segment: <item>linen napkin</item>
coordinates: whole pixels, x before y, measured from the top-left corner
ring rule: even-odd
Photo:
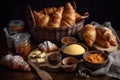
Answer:
[[[83,77],[87,77],[88,76],[88,72],[93,76],[105,75],[116,78],[120,79],[120,50],[116,51],[111,53],[110,52],[108,56],[109,60],[108,64],[105,66],[95,71],[91,71],[90,69],[86,68],[84,64],[83,63],[82,61],[79,65],[79,71],[78,69],[79,73],[79,76]]]
[[[111,77],[117,78],[120,79],[120,50],[113,52],[109,54],[109,57],[108,55],[109,60],[108,64],[104,67],[102,67],[102,68],[95,71],[91,72],[92,75],[105,75],[105,74]]]

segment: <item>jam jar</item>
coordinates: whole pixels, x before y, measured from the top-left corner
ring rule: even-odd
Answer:
[[[26,33],[17,33],[19,34],[15,34],[15,40],[14,45],[15,43],[15,49],[16,53],[20,55],[24,58],[30,53],[31,49],[31,45],[29,37],[30,37],[30,34]]]
[[[24,32],[24,22],[21,20],[13,20],[9,22],[9,29],[10,33],[20,33]]]

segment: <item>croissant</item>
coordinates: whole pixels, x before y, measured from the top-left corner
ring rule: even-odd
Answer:
[[[75,15],[75,23],[76,23],[81,19],[81,15],[80,14],[76,12]]]
[[[102,36],[101,36],[97,34],[96,41],[96,43],[102,47],[107,48],[111,47],[110,46],[110,43],[106,40],[103,39]]]
[[[34,10],[33,13],[33,14],[35,18],[36,24],[38,24],[40,26],[42,25],[38,23],[40,23],[42,19],[45,15],[44,16],[43,12],[38,12]]]
[[[60,26],[62,27],[67,26],[71,26],[75,24],[75,17],[76,19],[75,15],[75,11],[70,2],[68,2],[67,4],[66,2],[65,8],[63,12],[63,14],[61,24]]]
[[[50,15],[55,11],[58,9],[54,7],[49,7],[51,8],[45,8],[42,10],[45,15]]]
[[[106,27],[98,27],[97,29],[96,27],[97,34],[98,34],[103,37],[104,40],[110,41],[110,40],[112,36],[112,30]]]
[[[96,31],[93,25],[90,24],[86,24],[82,29],[82,34],[85,41],[89,47],[92,47],[96,39]]]
[[[11,69],[23,71],[30,71],[31,70],[28,63],[25,61],[24,60],[21,56],[17,55],[14,55],[14,56],[11,54],[7,54],[6,56],[2,57],[1,61],[0,59],[0,64],[3,66],[5,66]]]
[[[38,47],[39,50],[43,52],[47,52],[45,53],[54,51],[58,50],[58,47],[53,43],[49,41],[44,41],[44,42],[39,44]]]
[[[50,21],[48,25],[48,26],[56,28],[59,28],[61,23],[62,15],[64,9],[63,5],[62,7],[59,7],[53,14],[50,19]]]
[[[44,17],[40,20],[39,18],[39,22],[38,25],[42,27],[47,27],[50,19],[50,16],[48,15],[44,15]]]
[[[110,38],[110,43],[112,46],[116,46],[117,44],[117,40],[115,35],[112,35],[111,40]]]

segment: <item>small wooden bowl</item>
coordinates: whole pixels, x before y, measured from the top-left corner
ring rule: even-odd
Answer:
[[[65,36],[67,37],[63,37],[61,40],[62,45],[64,45],[72,43],[77,43],[77,39],[73,37],[69,37]]]
[[[60,50],[60,54],[61,53],[63,58],[66,57],[74,57],[78,59],[81,59],[83,55],[87,50],[88,52],[88,47],[85,45],[81,43],[71,43],[69,44],[63,45]],[[75,44],[79,45],[85,49],[85,52],[81,54],[73,55],[76,53],[68,54],[70,53],[65,53],[64,50],[64,48],[70,45],[73,45],[71,44]]]
[[[76,70],[78,61],[77,58],[73,57],[68,57],[64,58],[61,62],[61,67],[64,71],[69,72],[74,72]]]
[[[48,57],[48,62],[53,65],[57,65],[61,60],[62,59],[62,55],[59,53],[52,53],[54,54],[50,54]]]
[[[95,70],[102,68],[104,66],[108,63],[108,56],[106,54],[100,51],[97,50],[94,50],[94,51],[87,51],[86,53],[83,54],[83,59],[85,64],[85,66],[94,71]],[[102,60],[101,63],[100,60],[99,61],[96,62],[97,61],[93,62],[94,60],[91,60],[91,59],[88,60],[87,58],[88,57],[88,55],[91,55],[92,54],[94,55],[94,54],[98,54],[98,57],[95,57],[96,55],[94,57],[93,59],[95,59],[96,60],[96,58],[97,58],[98,61],[98,58],[100,59],[99,57],[103,58],[104,60]],[[101,56],[99,56],[99,53]],[[90,60],[90,61],[89,60]]]

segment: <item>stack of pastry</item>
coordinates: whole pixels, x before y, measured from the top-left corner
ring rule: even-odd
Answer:
[[[107,48],[109,48],[112,44],[112,46],[116,46],[117,44],[116,36],[112,33],[112,30],[106,27],[103,27],[103,26],[95,28],[94,26],[90,24],[86,24],[83,28],[82,31],[83,37],[85,41],[89,47],[92,47],[94,43],[96,43],[102,47]]]
[[[72,6],[70,2],[69,2],[67,3],[66,3],[65,7],[63,6],[61,6],[57,8],[55,7],[45,8],[40,11],[35,11],[34,9],[33,13],[35,18],[36,24],[40,26],[41,27],[54,27],[52,28],[66,27],[66,26],[69,27],[73,25],[81,19],[81,15],[76,12]]]
[[[7,67],[14,70],[25,71],[30,71],[31,70],[28,63],[20,56],[18,55],[7,54],[6,56],[2,57],[2,59],[0,61],[0,65]]]

